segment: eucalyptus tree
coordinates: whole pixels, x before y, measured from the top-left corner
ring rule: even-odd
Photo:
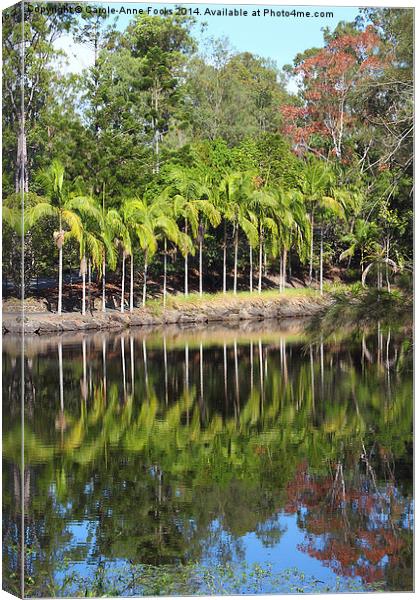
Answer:
[[[40,172],[38,176],[38,181],[45,194],[39,202],[28,208],[25,217],[29,228],[41,219],[48,217],[57,217],[59,227],[58,231],[54,232],[53,238],[59,254],[58,295],[58,303],[57,312],[61,315],[62,309],[63,252],[66,231],[62,228],[66,225],[70,229],[66,230],[73,237],[80,241],[83,235],[83,224],[79,212],[85,209],[85,198],[72,195],[70,187],[64,179],[65,172],[62,164],[55,159],[48,168]]]
[[[50,112],[53,105],[57,106],[57,85],[60,81],[56,66],[60,54],[56,42],[64,34],[68,33],[75,21],[74,15],[67,13],[61,14],[59,19],[52,13],[25,10],[25,26],[22,31],[22,9],[17,6],[12,6],[4,10],[2,42],[3,41],[3,118],[4,143],[3,150],[5,189],[19,191],[29,192],[29,176],[42,164],[49,141]],[[25,67],[22,71],[22,54],[24,54]]]

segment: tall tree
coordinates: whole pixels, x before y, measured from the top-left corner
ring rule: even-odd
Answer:
[[[40,198],[39,202],[28,208],[25,217],[29,227],[31,227],[39,220],[46,217],[56,217],[58,221],[59,230],[54,232],[54,241],[58,249],[59,257],[58,290],[58,302],[57,309],[59,315],[62,311],[63,259],[63,248],[66,232],[63,228],[65,225],[69,227],[69,233],[78,240],[82,240],[83,230],[83,225],[78,211],[85,209],[85,198],[73,197],[69,184],[64,179],[65,172],[62,164],[54,160],[50,167],[39,174],[38,179],[40,185],[45,194],[45,198]]]
[[[341,24],[332,35],[327,28],[324,33],[325,43],[324,48],[312,50],[296,57],[294,72],[300,77],[302,105],[298,106],[290,104],[281,108],[284,119],[284,131],[291,135],[296,148],[302,151],[310,151],[321,156],[342,158],[355,116],[352,110],[352,100],[366,83],[376,81],[384,69],[385,63],[378,54],[380,40],[372,24],[362,31],[357,31],[354,26]]]
[[[5,134],[5,143],[3,147],[4,166],[8,172],[14,174],[14,188],[16,192],[22,188],[26,193],[29,189],[29,173],[33,169],[43,144],[39,142],[46,137],[42,134],[49,124],[44,118],[49,103],[54,103],[54,86],[58,75],[56,69],[58,58],[60,54],[56,47],[55,43],[62,34],[69,31],[74,19],[70,13],[56,14],[47,14],[32,10],[26,10],[25,5],[17,5],[5,10],[3,22],[3,130]],[[22,6],[24,11],[24,26],[22,29]]]

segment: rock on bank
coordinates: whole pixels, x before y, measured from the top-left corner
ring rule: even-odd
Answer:
[[[165,309],[161,307],[147,308],[135,308],[133,313],[109,310],[105,313],[95,311],[84,316],[78,313],[64,313],[60,315],[53,313],[35,314],[3,314],[3,333],[10,334],[39,334],[39,335],[72,331],[103,330],[119,330],[131,327],[136,327],[171,324],[201,324],[209,322],[238,321],[293,318],[311,316],[323,309],[330,300],[324,297],[310,296],[300,296],[298,297],[283,297],[266,299],[257,297],[242,299],[221,299],[206,301],[177,302],[172,299],[170,308]]]

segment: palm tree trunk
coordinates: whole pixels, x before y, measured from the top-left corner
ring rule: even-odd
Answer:
[[[184,258],[184,295],[187,296],[188,294],[188,251],[187,251]],[[186,218],[185,220],[185,225],[184,230],[186,236],[188,232],[188,222]]]
[[[281,249],[279,246],[279,292],[282,292],[283,290],[283,274],[282,255]]]
[[[224,232],[223,253],[223,293],[225,294],[227,290],[226,291],[227,261],[227,238],[226,225],[226,221],[224,221]]]
[[[199,246],[199,293],[200,297],[201,297],[203,293],[202,284],[202,257],[203,243],[200,235]]]
[[[258,288],[258,293],[262,294],[261,293],[262,289],[262,279],[263,257],[263,231],[261,226],[260,228],[259,250],[259,267]]]
[[[237,290],[237,274],[238,252],[238,224],[235,224],[234,227],[234,293],[236,296]]]
[[[125,286],[125,251],[123,251],[122,264],[122,273],[121,294],[121,313],[124,313],[124,306]]]
[[[147,252],[145,255],[144,271],[143,278],[143,297],[142,304],[144,308],[146,303],[147,287],[147,270],[148,266],[147,261]]]
[[[81,262],[82,285],[82,315],[86,315],[86,259],[84,255]]]
[[[164,267],[163,288],[163,304],[164,308],[166,306],[167,286],[167,240],[165,236],[164,241]]]
[[[57,311],[60,316],[62,313],[62,292],[63,270],[63,262],[62,241],[60,241],[59,252],[59,270],[58,293],[58,304]],[[59,223],[59,234],[61,237],[62,225],[61,213],[60,212]]]
[[[92,314],[91,295],[91,261],[89,257],[88,264],[88,309],[91,313]]]
[[[323,294],[323,234],[324,236],[323,227],[323,222],[321,223],[320,244],[320,288],[319,286],[321,297]]]
[[[253,290],[253,251],[252,246],[253,245],[249,244],[249,259],[250,263],[249,268],[250,269],[249,274],[249,283],[250,291],[252,294]]]
[[[102,272],[102,310],[105,314],[106,310],[106,266],[105,253],[103,257]]]
[[[130,267],[130,313],[134,312],[133,311],[134,303],[134,265],[133,254],[131,254]]]
[[[314,239],[313,241],[314,235],[314,214],[313,209],[311,213],[310,226],[310,253],[309,274],[309,284],[313,283],[312,282],[313,272],[313,261]]]
[[[283,290],[285,289],[286,279],[286,274],[287,256],[288,251],[285,247],[283,250],[283,256],[282,261],[283,265],[282,282]]]

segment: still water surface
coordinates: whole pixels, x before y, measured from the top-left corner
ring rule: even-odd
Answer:
[[[25,584],[27,596],[243,593],[412,589],[412,375],[408,341],[380,328],[365,336],[341,332],[332,343],[308,337],[299,323],[274,323],[237,329],[173,330],[27,339],[25,358],[25,481],[22,499],[20,460],[21,419],[20,404],[20,340],[4,337],[3,376],[4,583],[11,592],[19,589],[21,504],[25,506]]]

